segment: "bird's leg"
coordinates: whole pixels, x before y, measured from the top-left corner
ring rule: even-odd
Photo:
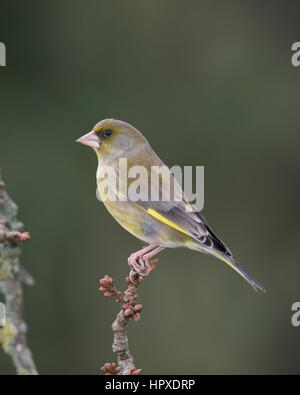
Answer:
[[[136,262],[137,259],[141,257],[149,251],[154,248],[157,247],[157,243],[153,243],[146,246],[140,250],[134,253],[132,253],[128,259],[128,263],[130,267],[131,265],[131,264]]]
[[[152,269],[150,259],[164,249],[164,247],[157,247],[152,251],[147,254],[143,255],[139,260],[139,262],[143,268],[143,274],[139,274],[144,277],[148,276],[152,271]]]
[[[154,243],[132,254],[131,255],[128,259],[128,263],[132,270],[133,271],[143,277],[144,277],[150,274],[152,270],[151,266],[150,259],[164,248],[162,247],[157,247],[157,243]],[[146,254],[149,250],[154,249],[150,253]],[[131,274],[130,276],[130,280],[132,280]]]

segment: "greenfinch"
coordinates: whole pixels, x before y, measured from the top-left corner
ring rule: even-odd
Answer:
[[[157,156],[144,136],[133,126],[123,121],[112,119],[106,119],[97,123],[91,131],[80,138],[76,141],[92,148],[96,152],[98,160],[97,179],[97,196],[105,205],[110,214],[115,218],[122,227],[142,241],[146,242],[147,246],[134,253],[127,259],[132,270],[143,277],[151,272],[151,259],[159,252],[165,248],[184,247],[209,254],[226,263],[246,280],[255,291],[260,290],[265,292],[265,288],[252,278],[234,259],[228,247],[214,233],[204,217],[187,200],[173,175],[170,171],[165,172],[163,177],[169,177],[171,181],[169,185],[176,199],[165,200],[161,199],[165,182],[153,186],[151,181],[152,169],[167,168],[158,156]],[[120,174],[120,163],[125,157],[127,162],[127,169],[137,166],[142,166],[146,171],[146,179],[141,181],[149,185],[148,199],[132,199],[122,185],[116,183],[109,189],[115,193],[116,199],[109,199],[107,190],[101,186],[105,178],[102,170],[108,167],[114,170],[116,174]],[[154,200],[149,198],[155,192],[161,197]],[[153,188],[160,189],[154,192]],[[178,199],[178,193],[182,198]]]

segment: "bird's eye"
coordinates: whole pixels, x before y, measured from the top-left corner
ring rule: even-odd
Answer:
[[[113,133],[111,129],[106,130],[104,132],[104,136],[109,136]]]

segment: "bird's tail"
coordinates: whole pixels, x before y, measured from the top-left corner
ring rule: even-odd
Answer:
[[[226,263],[227,264],[244,278],[251,286],[255,291],[260,290],[265,293],[267,293],[266,292],[265,288],[250,276],[233,258],[221,252],[216,252],[216,251],[212,249],[208,251],[208,252],[220,260]]]

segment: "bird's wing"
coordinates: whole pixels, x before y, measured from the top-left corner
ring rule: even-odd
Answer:
[[[172,183],[172,188],[177,188],[177,196],[178,198],[178,193],[181,194],[182,199],[178,201],[173,200],[169,201],[157,201],[157,202],[149,200],[145,201],[137,201],[136,205],[147,212],[148,214],[169,226],[195,239],[200,245],[204,246],[206,251],[227,264],[244,278],[251,286],[255,291],[259,290],[266,292],[263,286],[260,284],[245,271],[233,258],[232,254],[226,245],[215,235],[205,219],[199,211],[195,211],[195,208],[186,200],[182,191],[175,179],[173,175],[171,175]],[[163,182],[160,186],[163,190]]]
[[[161,178],[161,182],[157,183],[151,183],[150,171],[148,171],[148,180],[149,192],[147,200],[139,200],[135,201],[136,205],[147,212],[148,214],[169,226],[191,237],[209,249],[219,251],[229,256],[233,256],[225,244],[215,235],[205,219],[195,207],[191,205],[185,197],[181,188],[174,176],[166,166],[164,171],[159,174]],[[159,197],[159,201],[154,201],[150,198],[154,196]],[[170,196],[170,199],[163,200],[164,195],[166,197]],[[152,172],[156,170],[152,168]]]

